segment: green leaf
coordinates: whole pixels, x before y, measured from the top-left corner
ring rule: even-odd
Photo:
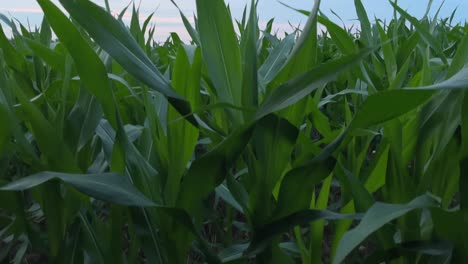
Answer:
[[[392,90],[379,93],[368,97],[366,101],[361,105],[353,120],[348,127],[350,131],[360,128],[367,128],[374,125],[380,124],[387,121],[402,115],[414,109],[428,100],[432,96],[434,92],[430,90],[426,90],[417,88],[417,89]],[[381,110],[385,108],[385,112]],[[398,105],[398,107],[394,106]]]
[[[296,226],[305,225],[311,222],[319,220],[329,220],[352,219],[360,219],[360,215],[346,215],[340,214],[325,210],[316,210],[310,209],[297,212],[283,217],[273,221],[255,230],[254,236],[245,254],[249,256],[252,256],[262,251],[265,247],[274,237],[287,231],[291,229]]]
[[[453,212],[448,212],[437,208],[430,210],[433,217],[434,227],[434,232],[437,238],[447,240],[453,242],[456,250],[452,260],[452,263],[462,262],[468,258],[468,238],[466,235],[467,228],[465,224],[468,220],[468,213],[466,210],[462,210]]]
[[[2,21],[11,28],[15,27],[15,26],[11,19],[10,19],[6,16],[5,15],[0,13],[0,20]]]
[[[452,253],[453,247],[451,244],[443,241],[412,241],[400,244],[396,247],[391,248],[386,250],[379,250],[373,253],[366,259],[365,264],[383,263],[398,259],[400,257],[406,257],[411,258],[417,254],[422,254],[423,255],[430,256],[432,263],[450,263],[450,257]],[[436,261],[440,259],[440,262]]]
[[[417,87],[413,89],[409,88],[406,89],[409,90],[446,90],[455,89],[453,90],[462,89],[468,89],[468,67],[464,67],[459,71],[455,74],[453,75],[449,78],[441,82],[430,85]]]
[[[343,54],[347,54],[346,55],[355,53],[355,46],[354,41],[352,37],[346,30],[334,23],[326,18],[322,16],[320,16],[317,21],[327,27],[327,29],[333,40],[339,48]]]
[[[253,0],[251,2],[249,19],[244,33],[241,39],[242,65],[242,74],[243,78],[242,87],[242,105],[248,107],[256,107],[258,104],[258,80],[257,49],[257,42],[259,33],[257,15],[256,2]],[[244,118],[249,118],[249,114],[244,114]]]
[[[356,176],[351,173],[348,169],[344,168],[341,162],[339,162],[337,168],[336,173],[337,177],[340,181],[341,188],[343,192],[348,191],[352,192],[353,201],[354,199],[355,208],[357,212],[364,212],[369,209],[374,202],[374,199],[371,194],[364,186]]]
[[[372,35],[371,25],[366,11],[363,5],[361,0],[354,0],[354,3],[356,11],[360,25],[360,35],[362,39],[364,39],[365,42],[368,48],[373,46]]]
[[[78,172],[80,171],[77,165],[74,157],[68,145],[64,141],[61,135],[45,117],[38,107],[28,100],[22,90],[15,87],[14,91],[15,91],[19,102],[21,103],[21,108],[24,112],[25,118],[31,125],[31,131],[34,136],[38,146],[48,165],[51,169],[69,172]]]
[[[248,204],[249,198],[249,196],[243,185],[239,182],[232,176],[228,174],[226,181],[228,190],[232,196],[241,208],[241,212],[243,212],[250,223],[251,220],[251,214],[250,209]]]
[[[283,39],[269,54],[267,58],[263,64],[258,71],[260,79],[261,85],[265,88],[278,74],[282,69],[288,58],[290,52],[294,45],[295,36],[294,34],[290,34]]]
[[[201,43],[199,35],[195,28],[192,26],[188,19],[183,13],[181,9],[179,7],[173,0],[170,1],[176,6],[183,21],[183,23],[186,29],[194,42],[199,46],[200,46],[200,42]]]
[[[10,110],[7,105],[7,103],[2,90],[0,90],[0,122],[4,124],[14,124],[12,121],[12,116]],[[11,134],[12,130],[11,131],[11,126],[5,125],[0,127],[0,158],[3,154],[4,152],[4,147],[8,140],[8,138]]]
[[[445,64],[447,63],[447,59],[443,53],[442,48],[439,41],[426,29],[418,19],[412,16],[397,5],[397,3],[390,0],[390,3],[394,8],[397,11],[415,27],[417,31],[420,35],[422,39],[426,42],[428,46],[434,50],[438,56],[442,59]]]
[[[220,197],[228,204],[240,212],[244,214],[245,214],[243,207],[242,207],[228,188],[223,184],[222,184],[215,188],[215,190],[216,194]]]
[[[361,61],[371,51],[364,51],[360,53],[346,56],[328,63],[320,65],[313,69],[304,73],[293,79],[283,84],[274,90],[272,92],[263,102],[257,112],[255,117],[257,120],[269,114],[283,109],[299,101],[316,89],[337,78],[340,74],[344,72]]]
[[[462,157],[464,158],[460,160],[460,169],[459,184],[460,198],[459,196],[460,202],[460,206],[463,211],[468,211],[468,195],[466,191],[468,187],[468,180],[466,176],[465,176],[468,171],[468,158],[466,157]],[[466,141],[466,136],[464,138]]]
[[[368,92],[364,91],[361,91],[353,89],[345,89],[335,94],[331,94],[321,99],[320,103],[318,104],[318,108],[322,108],[323,107],[329,103],[332,103],[336,97],[343,96],[349,94],[358,94],[366,96],[368,95]]]
[[[240,49],[231,19],[230,13],[222,0],[197,0],[198,27],[199,31],[202,51],[208,72],[220,101],[230,103],[238,106],[242,106],[242,88],[241,90],[242,80],[241,57]],[[242,120],[237,111],[234,115],[234,122],[240,124]]]
[[[88,195],[101,200],[117,204],[131,206],[148,207],[155,206],[155,204],[140,193],[127,179],[127,178],[115,173],[91,174],[70,174],[54,172],[42,172],[18,180],[1,187],[0,190],[5,191],[22,191],[27,190],[52,180],[58,179],[76,188],[80,191]]]
[[[34,54],[40,58],[52,68],[55,70],[62,71],[60,72],[65,72],[65,57],[61,54],[47,47],[36,41],[31,40],[29,39],[25,39],[25,41],[34,53]]]
[[[436,207],[438,204],[435,199],[427,195],[423,195],[414,199],[406,205],[394,204],[389,204],[377,202],[367,211],[358,226],[346,233],[342,238],[339,244],[336,254],[333,259],[333,263],[342,263],[347,255],[370,235],[386,224],[399,217],[404,215],[412,210],[425,208]]]
[[[317,162],[310,166],[304,168],[302,167],[296,168],[288,172],[281,183],[277,206],[274,215],[275,219],[291,214],[295,212],[309,208],[312,200],[313,192],[309,191],[314,188],[314,186],[324,180],[330,173],[333,169],[336,163],[335,159],[329,159],[319,163]],[[294,200],[294,204],[290,202]]]
[[[250,139],[252,134],[253,126],[245,126],[236,130],[212,150],[200,158],[194,161],[187,173],[184,177],[179,194],[178,207],[183,208],[191,215],[195,217],[199,221],[201,211],[200,208],[201,205],[199,201],[203,200],[207,195],[215,189],[215,187],[222,183],[232,164],[242,152]]]
[[[116,110],[113,98],[114,98],[110,85],[106,70],[103,63],[98,56],[71,21],[53,4],[48,0],[40,0],[38,1],[54,31],[58,37],[70,53],[73,59],[82,82],[85,88],[98,99],[102,106],[106,116],[114,127],[117,127]]]
[[[77,147],[77,151],[80,151],[89,141],[95,134],[96,130],[102,118],[102,108],[94,97],[92,97],[86,102],[87,104],[82,106],[85,112],[85,116],[83,120],[81,128]]]
[[[117,20],[109,13],[90,1],[85,0],[67,1],[62,0],[61,3],[74,19],[83,26],[95,41],[118,62],[124,69],[151,88],[163,94],[168,97],[170,103],[183,115],[190,113],[190,105],[179,95],[172,89],[169,83],[159,70],[157,69],[122,23]],[[48,0],[39,0],[43,2]]]
[[[248,248],[248,244],[236,244],[226,248],[219,253],[219,257],[222,261],[224,263],[238,263],[233,261],[242,259],[244,256],[243,257],[243,252]]]
[[[385,179],[387,167],[389,151],[389,148],[387,144],[385,144],[383,150],[376,153],[379,155],[374,158],[375,162],[375,164],[372,171],[367,179],[365,183],[365,189],[367,189],[370,193],[374,193],[375,192],[382,187],[385,183]]]
[[[3,28],[0,24],[0,48],[2,49],[4,58],[6,63],[11,67],[17,71],[21,73],[27,74],[28,73],[27,68],[27,63],[25,59],[15,48],[8,39],[5,34],[3,30]]]
[[[425,102],[437,91],[441,90],[460,89],[464,89],[468,88],[468,68],[464,68],[452,77],[442,82],[427,86],[423,86],[415,88],[408,88],[397,90],[392,90],[381,92],[371,96],[362,104],[350,125],[347,130],[352,131],[359,128],[365,128],[382,123],[402,115],[414,109]],[[381,109],[385,109],[385,111],[381,111]],[[393,106],[398,105],[398,107]]]
[[[382,48],[383,58],[386,68],[387,77],[389,82],[392,82],[395,78],[398,70],[397,68],[397,64],[392,45],[393,43],[390,42],[386,32],[380,24],[381,23],[377,22],[376,25],[380,35],[380,39],[382,44]]]
[[[171,108],[168,111],[168,119],[170,122],[167,129],[168,151],[169,158],[168,171],[168,177],[166,182],[165,191],[166,199],[168,204],[175,204],[178,194],[182,177],[192,156],[199,137],[199,132],[198,128],[194,126],[186,120],[181,120],[177,122],[171,122],[181,116],[175,109]],[[198,105],[200,100],[200,94],[201,64],[201,55],[199,49],[195,53],[194,60],[194,65],[191,65],[187,54],[183,46],[180,46],[177,52],[172,79],[172,86],[182,95],[190,101],[193,106]]]
[[[322,245],[325,233],[324,232],[326,221],[316,221],[310,224],[310,240],[308,253],[313,264],[314,262],[319,263],[322,258]],[[317,199],[313,207],[313,208],[321,210],[325,210],[328,206],[330,198],[330,192],[333,176],[334,175],[330,175],[327,179],[325,179],[322,185]]]
[[[48,47],[50,46],[52,39],[52,31],[48,22],[46,18],[44,16],[43,18],[40,30],[40,43]]]
[[[465,34],[465,35],[458,45],[457,50],[453,58],[450,66],[447,73],[447,77],[451,77],[457,73],[465,67],[468,62],[468,34]]]
[[[290,160],[299,132],[297,128],[285,119],[273,115],[269,115],[258,122],[257,122],[252,139],[252,155],[253,161],[248,163],[249,177],[244,180],[249,182],[250,188],[250,203],[252,210],[254,225],[262,224],[269,218],[271,214],[270,210],[271,206],[267,202],[270,198],[274,187],[278,184],[282,177],[284,172],[289,164]]]
[[[303,58],[300,57],[305,54],[303,54],[303,50],[307,51],[310,47],[307,45],[312,43],[310,42],[311,38],[316,38],[317,16],[320,6],[321,0],[314,0],[314,4],[312,10],[308,16],[308,19],[305,25],[299,38],[294,46],[293,50],[291,52],[288,62],[293,61],[297,59],[302,62]]]

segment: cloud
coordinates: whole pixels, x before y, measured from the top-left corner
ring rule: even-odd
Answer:
[[[41,14],[44,12],[39,8],[0,8],[0,12],[15,13],[20,13],[37,14]]]

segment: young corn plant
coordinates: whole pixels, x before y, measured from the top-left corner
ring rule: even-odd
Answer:
[[[105,9],[88,0],[59,1],[69,16],[49,0],[37,0],[45,15],[41,27],[32,30],[2,15],[0,33],[0,133],[0,260],[8,262],[88,263],[341,263],[345,262],[444,263],[462,263],[468,259],[466,237],[468,180],[464,176],[468,157],[466,103],[468,48],[467,25],[453,24],[453,18],[430,17],[431,0],[424,18],[416,19],[391,1],[396,15],[389,21],[369,18],[360,0],[354,0],[360,28],[342,28],[319,11],[320,1],[316,0],[310,10],[296,10],[308,18],[305,26],[281,37],[273,31],[273,19],[263,29],[258,26],[257,1],[252,0],[239,20],[234,20],[228,6],[221,0],[196,0],[197,11],[194,24],[181,12],[181,17],[192,40],[184,43],[175,32],[162,44],[152,40],[157,28],[151,25],[152,14],[142,22],[135,6],[114,16],[107,0]],[[128,26],[121,20],[127,11],[133,14]],[[12,32],[11,38],[6,35],[5,26]]]

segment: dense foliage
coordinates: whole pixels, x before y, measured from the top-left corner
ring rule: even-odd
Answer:
[[[416,19],[393,3],[395,14],[391,21],[370,21],[360,0],[354,0],[360,27],[343,28],[319,12],[320,1],[316,0],[311,11],[296,10],[309,18],[304,27],[282,37],[273,32],[273,19],[263,28],[259,28],[255,0],[251,3],[240,20],[233,22],[229,9],[222,0],[197,0],[195,27],[180,13],[192,40],[185,45],[175,33],[163,44],[151,40],[158,29],[150,25],[151,17],[142,22],[135,7],[130,25],[122,23],[124,11],[117,16],[87,0],[60,1],[67,14],[48,0],[37,0],[45,14],[41,28],[31,30],[4,16],[0,17],[13,32],[11,39],[0,29],[0,217],[0,262],[25,263],[286,263],[394,262],[399,263],[461,263],[468,260],[468,110],[468,67],[468,26],[431,16]]]

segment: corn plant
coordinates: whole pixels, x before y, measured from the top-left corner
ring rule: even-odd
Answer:
[[[181,17],[191,40],[185,43],[173,32],[163,44],[152,41],[157,29],[150,24],[153,15],[139,22],[139,10],[133,7],[113,16],[107,0],[105,9],[88,0],[60,1],[67,14],[49,0],[37,0],[45,14],[41,26],[32,30],[2,14],[0,32],[0,253],[0,261],[16,263],[229,263],[383,263],[462,263],[467,260],[468,181],[464,175],[468,167],[468,103],[465,90],[468,86],[468,27],[449,18],[430,17],[431,1],[423,18],[417,19],[393,2],[394,16],[390,21],[371,20],[360,0],[355,0],[359,28],[345,28],[335,23],[319,11],[321,1],[315,0],[311,10],[295,10],[308,19],[305,25],[282,37],[273,31],[274,19],[260,29],[257,12],[257,1],[252,0],[238,20],[233,19],[229,7],[221,0],[196,0],[197,11],[194,26],[181,11]],[[128,25],[121,20],[127,11],[133,14]],[[13,35],[8,38],[3,27],[9,27]]]

